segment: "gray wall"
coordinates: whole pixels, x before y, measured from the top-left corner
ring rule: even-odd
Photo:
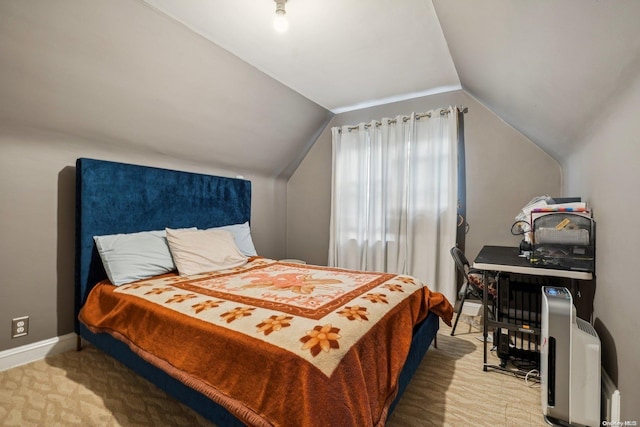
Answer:
[[[638,268],[640,229],[638,225],[638,213],[640,209],[640,200],[637,189],[640,179],[638,135],[640,135],[640,122],[636,114],[640,106],[640,74],[624,93],[615,94],[611,101],[602,106],[601,114],[594,118],[591,128],[584,129],[577,148],[563,165],[566,179],[565,188],[567,194],[583,194],[593,208],[597,226],[596,258],[597,287],[594,304],[595,327],[602,341],[602,365],[620,389],[622,403],[621,420],[640,420],[640,370],[637,365],[640,360],[640,317],[638,313]]]
[[[472,261],[484,244],[517,246],[520,239],[510,234],[510,228],[517,213],[533,196],[544,194],[559,195],[562,187],[560,165],[530,141],[505,123],[464,91],[454,91],[340,114],[334,117],[287,184],[287,257],[303,259],[314,264],[326,264],[328,255],[330,206],[331,164],[331,127],[351,124],[416,112],[423,112],[435,108],[451,105],[465,105],[469,111],[464,117],[465,125],[467,188],[467,216],[470,227],[467,237],[466,254]]]
[[[331,113],[141,1],[78,2],[73,0],[47,1],[0,1],[0,232],[0,351],[73,332],[74,203],[74,166],[76,157],[89,157],[227,176],[243,175],[253,183],[252,233],[259,253],[276,259],[286,256],[286,178]],[[30,315],[30,335],[11,340],[10,318]]]
[[[285,222],[286,184],[284,180],[256,175],[246,171],[217,168],[213,165],[200,164],[142,151],[136,151],[60,134],[37,132],[31,130],[11,128],[5,123],[0,128],[0,269],[0,351],[73,332],[74,268],[75,159],[80,156],[233,177],[240,175],[252,181],[252,232],[257,252],[268,257],[281,258],[285,256]],[[30,332],[26,337],[10,339],[11,318],[30,315]]]

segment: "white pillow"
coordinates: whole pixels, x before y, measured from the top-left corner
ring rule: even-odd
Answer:
[[[180,275],[191,275],[237,267],[245,264],[248,259],[239,250],[235,243],[233,235],[230,231],[217,229],[201,230],[180,230],[166,229],[167,241],[176,266]]]
[[[109,280],[116,286],[162,274],[176,269],[170,253],[166,238],[166,234],[164,230],[124,234],[93,236]]]
[[[256,256],[257,254],[251,236],[249,222],[213,228],[211,229],[229,230],[234,236],[235,242],[238,248],[244,255],[249,256]]]

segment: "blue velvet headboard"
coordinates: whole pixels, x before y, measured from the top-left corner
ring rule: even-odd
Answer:
[[[190,227],[206,228],[243,223],[250,220],[251,200],[251,181],[105,161],[83,158],[76,161],[76,266],[75,270],[76,292],[76,317],[89,292],[96,283],[107,277],[92,236],[120,233]],[[78,332],[78,323],[76,319],[76,332]]]

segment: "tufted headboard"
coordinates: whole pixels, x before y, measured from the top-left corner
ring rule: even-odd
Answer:
[[[83,158],[76,161],[76,241],[75,272],[76,292],[75,319],[93,285],[107,277],[92,236],[174,228],[197,227],[203,229],[246,222],[250,220],[251,202],[251,182],[246,180],[214,176]],[[76,332],[78,332],[78,323],[76,319]]]

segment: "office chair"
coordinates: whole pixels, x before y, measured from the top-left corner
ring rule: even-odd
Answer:
[[[455,322],[450,335],[453,336],[455,332],[463,307],[465,300],[471,295],[482,301],[482,293],[484,288],[483,271],[479,270],[471,269],[470,264],[462,251],[458,247],[453,247],[450,251],[457,268],[463,276],[464,280],[460,293],[462,297],[458,308]],[[495,273],[488,272],[488,303],[492,305],[497,291]],[[492,310],[487,310],[487,314],[491,315]]]

